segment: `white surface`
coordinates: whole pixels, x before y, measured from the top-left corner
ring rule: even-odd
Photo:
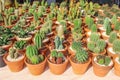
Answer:
[[[93,69],[94,68],[90,67],[87,72],[83,75],[78,75],[74,74],[71,67],[68,67],[66,71],[61,75],[55,75],[50,72],[49,68],[46,69],[41,75],[35,76],[31,75],[30,72],[29,72],[27,67],[25,67],[22,71],[15,73],[10,71],[7,66],[3,68],[0,68],[0,80],[120,80],[120,77],[119,77],[114,74],[114,70],[113,69],[104,77],[99,77],[95,76],[94,72],[93,74]]]

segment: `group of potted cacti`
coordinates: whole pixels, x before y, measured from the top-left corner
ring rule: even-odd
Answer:
[[[1,67],[5,66],[5,62],[7,64],[9,68],[12,72],[16,72],[21,71],[24,67],[25,63],[29,70],[33,75],[38,75],[45,71],[47,62],[51,72],[58,75],[64,73],[64,72],[67,68],[69,61],[71,65],[74,73],[77,74],[83,74],[86,72],[92,62],[92,64],[94,73],[98,76],[105,76],[112,68],[114,65],[114,70],[116,75],[120,76],[120,54],[119,56],[120,48],[120,24],[119,16],[115,15],[111,18],[106,17],[104,18],[99,16],[104,16],[105,12],[106,11],[100,10],[100,9],[108,7],[109,6],[99,6],[98,4],[94,4],[91,2],[89,3],[83,0],[76,2],[71,1],[69,4],[65,2],[63,2],[58,6],[57,4],[53,3],[52,2],[50,6],[47,6],[47,3],[43,0],[41,2],[37,1],[34,1],[31,6],[30,3],[26,2],[20,6],[16,8],[17,7],[5,7],[4,12],[1,12],[0,13],[0,67]],[[1,11],[3,11],[3,10],[0,5],[0,7]]]

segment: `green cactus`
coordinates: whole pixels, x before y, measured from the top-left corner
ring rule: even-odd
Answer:
[[[58,57],[59,58],[63,58],[64,56],[62,52],[58,52],[57,58]]]
[[[85,17],[85,22],[90,30],[91,28],[91,27],[94,23],[94,22],[93,18],[92,18],[88,16]]]
[[[36,33],[34,39],[34,43],[38,49],[42,47],[42,39],[40,34],[38,33]]]
[[[117,20],[117,16],[115,15],[114,15],[111,20],[111,23],[114,24],[115,24]]]
[[[91,33],[90,37],[90,41],[91,41],[95,42],[100,39],[100,35],[99,34],[94,32],[95,33]]]
[[[87,48],[92,51],[95,49],[95,43],[91,41],[89,43],[88,41]]]
[[[56,56],[57,58],[57,51],[56,50],[52,50],[50,56],[55,58]]]
[[[60,50],[64,48],[63,45],[63,39],[57,36],[56,37],[54,41],[55,43],[55,49],[56,49]]]
[[[113,41],[113,51],[116,53],[120,53],[120,40],[118,39],[117,39]]]
[[[91,28],[91,32],[97,32],[97,28],[96,24],[93,24]]]
[[[104,23],[103,25],[106,30],[106,34],[109,35],[112,30],[111,25],[109,18],[105,18]]]
[[[112,43],[113,43],[113,41],[117,39],[117,33],[116,32],[112,32],[110,33],[109,42]]]
[[[18,49],[24,49],[26,47],[27,43],[26,41],[22,40],[18,41],[16,41],[14,45],[15,48]]]
[[[97,63],[103,65],[108,66],[110,64],[111,60],[112,59],[108,56],[102,55],[97,55],[96,58],[97,59]]]
[[[78,50],[82,48],[82,44],[83,43],[79,42],[74,41],[71,46],[73,50],[77,51]]]
[[[58,26],[57,30],[57,34],[59,36],[57,37],[64,38],[64,30],[63,26]]]
[[[114,25],[114,30],[119,31],[120,29],[120,22],[118,21],[116,21]]]
[[[28,47],[27,45],[26,51],[26,55],[28,59],[31,59],[32,56],[37,55],[38,55],[38,50],[36,46],[34,45],[29,45]]]
[[[87,61],[88,59],[88,53],[83,49],[79,50],[78,50],[75,55],[75,57],[78,63],[83,63]]]
[[[19,54],[15,48],[11,47],[10,49],[9,47],[9,54],[12,59],[17,59],[19,55]]]
[[[100,52],[100,48],[99,47],[95,47],[93,51],[94,53],[99,54]]]
[[[104,51],[104,50],[106,46],[106,42],[103,40],[101,39],[96,42],[96,46],[100,49],[100,52]]]

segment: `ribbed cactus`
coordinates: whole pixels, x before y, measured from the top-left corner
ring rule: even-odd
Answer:
[[[27,45],[26,51],[26,55],[28,59],[31,59],[32,56],[37,55],[38,55],[38,50],[36,46],[34,45],[29,45],[28,47]]]
[[[57,57],[57,51],[56,50],[52,50],[50,56],[53,57]]]
[[[93,24],[91,28],[91,32],[97,32],[97,28],[96,24]]]
[[[57,36],[56,37],[54,41],[55,43],[55,49],[56,49],[60,50],[64,48],[63,45],[63,39]]]
[[[120,29],[120,22],[118,21],[116,21],[114,25],[114,30],[119,31]]]
[[[85,22],[88,26],[89,29],[91,29],[91,27],[94,23],[93,17],[92,19],[90,16],[86,16],[85,18]]]
[[[82,50],[77,51],[75,55],[75,59],[76,59],[78,63],[83,63],[87,61],[88,59],[88,54],[84,49],[80,49]]]
[[[99,34],[94,32],[95,33],[91,33],[90,37],[90,41],[91,41],[95,42],[100,39],[100,35]]]
[[[15,48],[11,47],[10,49],[9,47],[9,54],[12,59],[17,59],[19,55],[19,54]]]
[[[104,51],[104,50],[106,46],[106,42],[103,40],[101,39],[96,42],[96,46],[100,49],[100,52]]]
[[[14,45],[15,48],[18,49],[24,49],[27,44],[27,42],[22,40],[18,41],[16,41]]]
[[[111,60],[112,59],[108,56],[103,55],[100,55],[96,56],[97,60],[97,64],[98,63],[102,65],[108,66],[110,64]]]
[[[112,32],[110,33],[109,42],[112,43],[113,43],[113,41],[117,39],[117,33],[116,32]]]
[[[73,50],[77,51],[78,50],[82,48],[82,44],[83,43],[79,42],[74,41],[71,46]]]
[[[65,37],[64,36],[64,27],[60,25],[59,27],[58,25],[57,31],[57,35],[61,38]]]
[[[117,16],[115,15],[114,14],[111,20],[111,23],[114,24],[115,24],[117,20]]]
[[[87,43],[87,48],[92,51],[95,49],[95,43],[91,41]]]
[[[34,39],[34,43],[38,49],[42,47],[42,39],[40,34],[38,33],[36,33]]]
[[[117,39],[113,41],[113,51],[116,53],[120,53],[120,40],[118,39]]]

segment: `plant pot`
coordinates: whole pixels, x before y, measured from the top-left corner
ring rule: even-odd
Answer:
[[[24,67],[24,59],[25,55],[23,55],[23,58],[17,61],[12,62],[7,60],[7,58],[8,54],[5,54],[3,58],[5,62],[8,66],[9,68],[12,72],[17,72],[21,71]]]
[[[102,37],[104,40],[108,40],[109,36],[110,35],[106,35],[106,32],[102,32]]]
[[[32,75],[39,75],[44,72],[46,65],[46,59],[45,57],[44,61],[38,64],[36,64],[34,65],[27,62],[27,58],[26,57],[24,61]]]
[[[116,57],[114,60],[114,73],[118,76],[120,76],[120,62],[117,60],[120,58]]]
[[[70,63],[71,63],[72,69],[75,74],[84,74],[87,70],[91,62],[91,58],[89,57],[88,61],[84,63],[76,63],[72,61],[72,58],[76,55],[71,55],[69,59]]]
[[[113,51],[112,47],[108,47],[107,50],[108,57],[109,56],[113,58],[113,59],[117,57],[119,54],[117,54]]]
[[[98,63],[95,62],[95,58],[97,57],[93,57],[92,59],[93,71],[96,76],[102,77],[106,76],[108,72],[112,69],[113,65],[113,61],[111,64],[112,65],[107,66],[103,66],[98,64]]]
[[[49,57],[50,59],[50,55],[48,55],[47,58],[48,65],[50,69],[51,72],[56,75],[60,75],[60,74],[64,73],[65,69],[66,70],[68,62],[68,59],[66,58],[65,62],[64,62],[61,64],[55,64],[51,62],[50,63]]]
[[[104,51],[97,54],[98,53],[92,53],[92,57],[94,57],[101,54],[101,55],[105,55],[106,53],[106,49],[104,49]]]
[[[68,49],[68,53],[71,55],[75,55],[76,51],[73,50],[72,47],[69,47]]]
[[[11,41],[10,44],[6,45],[0,46],[1,47],[6,50],[10,50],[9,49],[13,44]]]
[[[6,65],[3,59],[3,56],[7,53],[0,55],[0,67],[4,67]]]

